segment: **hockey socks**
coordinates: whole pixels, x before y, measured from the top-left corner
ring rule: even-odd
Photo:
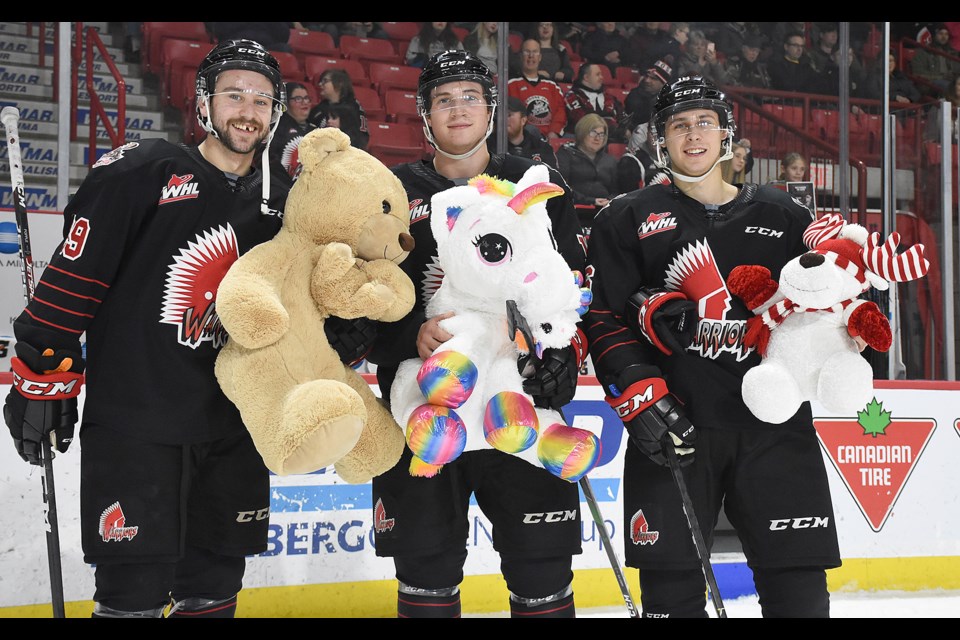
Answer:
[[[545,598],[528,599],[519,597],[514,594],[510,595],[510,610],[511,618],[576,618],[572,591],[567,587],[565,595],[559,594]]]
[[[461,618],[461,605],[459,587],[454,587],[434,590],[420,589],[401,583],[398,593],[398,618]]]
[[[220,600],[212,600],[204,598],[187,598],[176,602],[168,614],[167,618],[235,618],[237,602],[237,596],[235,595],[229,598]]]

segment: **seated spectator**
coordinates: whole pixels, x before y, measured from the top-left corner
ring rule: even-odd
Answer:
[[[935,85],[939,90],[940,96],[946,91],[949,83],[953,76],[960,72],[960,63],[950,59],[944,56],[960,57],[960,52],[950,45],[950,31],[943,22],[934,24],[932,30],[932,39],[929,44],[930,50],[921,47],[917,49],[911,63],[911,67],[913,74]]]
[[[623,106],[617,98],[604,87],[601,65],[596,63],[584,63],[578,70],[576,80],[564,97],[567,116],[567,128],[574,127],[579,120],[588,113],[598,113],[607,123],[611,142],[622,142],[625,136],[620,132],[621,122],[624,113]]]
[[[369,131],[365,112],[356,97],[351,79],[348,72],[339,68],[329,68],[322,73],[319,80],[320,102],[312,108],[308,116],[308,120],[317,127],[333,126],[328,122],[333,112],[332,106],[340,104],[346,109],[353,111],[353,115],[344,118],[342,110],[336,110],[342,125],[338,127],[350,136],[352,145],[365,150],[369,141]]]
[[[689,76],[698,75],[706,78],[717,85],[729,84],[725,70],[718,60],[714,43],[708,40],[703,31],[699,30],[691,30],[685,49],[678,62],[678,76]]]
[[[405,63],[410,66],[422,68],[427,60],[439,53],[446,50],[464,50],[463,44],[452,29],[452,24],[448,22],[424,22],[419,32],[411,40],[405,55]]]
[[[664,85],[669,84],[673,78],[673,62],[671,58],[657,60],[641,77],[637,86],[628,93],[625,101],[623,122],[626,130],[632,131],[639,124],[648,122],[652,114],[652,108],[656,100],[657,95]]]
[[[656,52],[663,47],[668,36],[666,31],[660,28],[661,22],[641,22],[628,39],[626,50],[622,57],[623,64],[639,69],[646,69],[657,60]]]
[[[559,35],[554,22],[535,22],[533,26],[534,31],[527,35],[527,39],[534,39],[539,42],[541,50],[541,56],[539,68],[539,74],[544,78],[558,82],[573,82],[574,74],[567,49],[560,41]]]
[[[498,38],[499,22],[477,22],[462,42],[464,49],[478,57],[494,74],[498,73]]]
[[[553,24],[559,35],[559,39],[568,42],[579,53],[583,38],[588,31],[590,23],[582,22],[557,22]]]
[[[671,182],[670,173],[656,164],[656,147],[653,129],[649,126],[649,122],[644,122],[633,129],[627,140],[627,149],[617,162],[617,185],[619,193],[626,193],[643,188],[652,184],[667,184]]]
[[[732,142],[732,149],[733,157],[727,160],[722,161],[720,166],[724,181],[730,184],[742,184],[746,183],[746,177],[749,172],[748,163],[748,159],[750,159],[750,145],[749,140],[744,140]]]
[[[612,74],[616,74],[616,70],[621,64],[621,54],[627,50],[627,40],[618,29],[616,22],[596,22],[594,30],[586,33],[583,37],[580,48],[580,54],[584,61],[606,65]]]
[[[307,120],[311,109],[311,99],[304,84],[297,82],[287,82],[285,86],[287,109],[281,116],[271,142],[268,155],[270,164],[270,207],[279,211],[283,210],[287,193],[300,173],[298,149],[302,137],[316,127]]]
[[[778,56],[780,52],[780,47],[789,33],[799,33],[806,43],[811,33],[806,21],[796,21],[794,22],[763,22],[759,23],[762,31],[773,48],[773,55]]]
[[[810,50],[806,52],[810,60],[811,66],[820,73],[826,73],[827,67],[838,48],[839,32],[838,23],[834,22],[822,22],[817,24],[817,35],[814,46]]]
[[[556,82],[543,78],[539,75],[540,49],[539,41],[527,38],[521,45],[521,54],[523,59],[520,76],[508,79],[507,88],[508,96],[516,97],[521,100],[526,107],[529,122],[537,127],[547,139],[563,137],[567,123],[567,116],[563,93]]]
[[[946,132],[948,136],[954,136],[954,140],[957,133],[957,115],[960,108],[960,74],[954,76],[949,84],[944,97],[946,101],[946,108],[951,112],[952,126],[951,131]],[[936,141],[941,141],[940,122],[939,117],[935,117],[936,111],[931,111],[926,118],[925,134],[928,139]]]
[[[528,158],[536,161],[545,163],[554,168],[558,168],[557,159],[553,147],[535,126],[529,125],[525,106],[518,98],[510,96],[507,101],[508,116],[506,120],[507,130],[507,143],[506,152],[510,154]],[[496,153],[496,133],[487,138],[488,147],[491,153]]]
[[[756,23],[749,22],[723,22],[715,37],[716,39],[716,49],[719,55],[724,59],[728,59],[734,56],[740,56],[742,47],[748,36],[760,36],[761,33]]]
[[[889,98],[890,102],[906,103],[919,102],[922,98],[921,92],[912,81],[898,67],[898,62],[895,54],[892,50],[888,55],[889,77]],[[884,67],[878,63],[869,75],[859,96],[865,98],[879,100],[883,97],[884,84],[882,71]]]
[[[739,86],[766,89],[771,88],[771,79],[766,63],[760,60],[761,51],[764,45],[764,39],[763,35],[748,34],[744,39],[739,53],[728,58],[724,65],[725,73],[729,83]]]
[[[216,42],[221,42],[233,39],[247,39],[256,41],[271,51],[292,52],[289,42],[290,29],[294,27],[294,23],[288,22],[207,22],[206,25],[209,32]]]
[[[800,182],[805,181],[807,170],[807,163],[803,155],[798,152],[790,152],[785,155],[781,161],[780,166],[780,172],[776,180],[771,183],[784,184],[787,182]]]
[[[328,113],[325,126],[338,128],[349,136],[352,146],[366,151],[369,136],[366,125],[366,120],[359,111],[348,103],[341,102],[328,105]]]
[[[669,56],[672,61],[671,66],[677,62],[684,52],[684,48],[687,42],[691,28],[688,22],[671,22],[665,39],[658,43],[653,44],[650,49],[648,59],[657,60],[665,59]]]
[[[338,46],[340,37],[344,35],[348,35],[363,38],[372,38],[389,39],[388,35],[383,29],[378,22],[337,22],[337,33],[333,35]]]
[[[804,93],[823,94],[829,93],[831,88],[827,86],[826,77],[819,73],[811,66],[809,58],[805,53],[805,39],[801,33],[793,31],[788,33],[782,43],[782,50],[780,54],[772,56],[768,66],[771,82],[771,88],[778,90]]]
[[[606,122],[598,114],[587,114],[575,126],[575,140],[560,147],[557,152],[558,168],[573,192],[574,204],[581,213],[581,225],[588,228],[593,217],[597,211],[608,203],[611,198],[619,193],[617,182],[617,160],[605,151],[608,131]]]
[[[852,47],[848,47],[847,64],[848,85],[851,96],[859,96],[863,94],[867,80],[867,75],[861,62],[855,51]],[[826,62],[823,73],[824,79],[825,91],[831,95],[839,95],[840,81],[840,67],[842,50],[838,46]],[[853,111],[858,112],[859,106]]]

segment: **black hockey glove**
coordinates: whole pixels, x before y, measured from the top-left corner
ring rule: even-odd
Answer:
[[[18,342],[15,346],[18,356],[11,359],[14,379],[3,409],[4,418],[19,454],[24,461],[34,465],[42,465],[41,456],[43,438],[48,437],[56,452],[65,453],[74,437],[74,427],[78,419],[77,396],[81,389],[81,381],[84,363],[80,354],[72,351],[45,349],[42,354],[26,343]]]
[[[533,398],[535,406],[558,411],[572,400],[575,395],[581,366],[587,354],[586,337],[578,328],[569,346],[557,349],[545,349],[540,359],[528,353],[518,357],[518,370],[525,379],[523,383],[523,391]]]
[[[377,326],[375,322],[367,318],[345,319],[330,315],[325,321],[324,328],[327,340],[337,353],[342,363],[351,367],[357,367],[369,353],[377,336]]]
[[[699,318],[696,303],[687,299],[683,293],[643,287],[628,298],[625,313],[628,325],[636,334],[644,338],[665,354],[682,353],[692,342],[696,334]]]
[[[612,393],[604,398],[620,417],[631,441],[649,458],[658,465],[668,466],[663,447],[674,446],[681,467],[693,463],[696,429],[686,416],[683,406],[675,396],[668,391],[665,381],[659,377],[649,377],[632,382],[622,393],[617,394],[618,388],[608,384],[608,390]],[[621,375],[621,379],[631,376]]]

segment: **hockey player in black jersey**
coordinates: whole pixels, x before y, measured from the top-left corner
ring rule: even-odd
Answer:
[[[588,249],[588,272],[594,297],[585,323],[595,370],[610,403],[623,420],[629,439],[624,465],[624,528],[626,565],[639,568],[642,610],[645,617],[705,617],[705,575],[665,455],[665,447],[675,448],[708,548],[722,507],[739,535],[765,617],[828,617],[829,601],[825,570],[840,565],[837,532],[825,469],[808,402],[786,423],[772,426],[753,417],[741,398],[741,381],[746,371],[760,362],[757,354],[743,345],[744,327],[752,312],[726,288],[725,277],[739,264],[766,265],[775,281],[783,264],[806,250],[801,237],[811,215],[779,189],[751,184],[736,186],[724,182],[717,165],[730,156],[735,123],[724,94],[702,77],[683,77],[660,90],[651,124],[656,128],[658,164],[671,170],[671,184],[652,185],[617,198],[595,218]]]
[[[64,237],[38,283],[34,297],[13,325],[17,337],[14,384],[4,406],[4,419],[24,460],[38,465],[41,439],[49,437],[60,454],[66,451],[73,437],[81,375],[85,373],[85,400],[79,433],[82,451],[80,463],[81,532],[84,561],[95,566],[94,617],[161,617],[169,606],[170,617],[233,617],[245,569],[245,557],[266,549],[269,508],[269,475],[234,405],[223,395],[214,375],[214,362],[227,337],[215,311],[216,287],[230,265],[251,247],[276,235],[282,220],[267,205],[269,188],[254,160],[269,142],[284,107],[284,89],[277,60],[255,41],[241,40],[219,43],[199,65],[196,86],[198,119],[208,134],[199,146],[176,145],[160,139],[125,143],[98,160],[64,211]],[[84,362],[80,339],[85,333],[87,349]]]
[[[373,480],[374,523],[377,555],[394,558],[398,588],[398,617],[460,617],[459,585],[462,581],[469,527],[468,510],[472,493],[494,527],[493,546],[501,556],[501,569],[509,590],[511,615],[519,617],[574,617],[572,556],[581,552],[578,484],[567,482],[513,455],[494,450],[467,451],[432,478],[410,476],[411,451],[407,448],[397,466]],[[465,51],[445,51],[428,60],[420,76],[417,99],[428,139],[436,149],[435,158],[396,166],[392,169],[404,184],[410,200],[411,228],[417,246],[401,266],[417,286],[418,294],[414,310],[400,322],[382,324],[369,361],[375,362],[382,396],[387,399],[399,363],[408,358],[427,358],[451,335],[437,325],[448,314],[425,320],[424,305],[437,289],[441,275],[429,222],[431,196],[482,173],[517,182],[533,161],[519,156],[491,154],[485,141],[492,131],[498,97],[493,75],[481,60]],[[538,406],[560,408],[573,398],[584,347],[581,340],[576,345],[545,351],[542,365],[523,387]],[[551,182],[564,186],[566,193],[547,202],[556,243],[571,269],[582,270],[585,260],[582,235],[569,191],[557,170],[550,169]],[[524,521],[525,512],[558,512],[576,515],[561,522]]]

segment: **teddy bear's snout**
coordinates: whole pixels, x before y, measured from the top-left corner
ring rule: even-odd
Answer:
[[[825,257],[821,254],[814,252],[809,252],[802,255],[799,260],[799,264],[806,269],[817,267],[824,263]]]
[[[412,251],[415,246],[415,240],[410,234],[401,232],[399,235],[398,240],[400,246],[403,251],[408,252]]]

